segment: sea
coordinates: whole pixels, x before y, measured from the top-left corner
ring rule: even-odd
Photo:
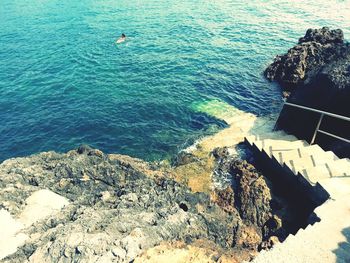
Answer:
[[[213,106],[228,104],[238,109],[261,116],[277,114],[282,104],[280,87],[264,78],[263,71],[277,54],[283,54],[303,36],[308,28],[320,28],[324,26],[343,29],[346,40],[350,38],[350,0],[299,1],[255,0],[248,1],[228,0],[55,0],[1,0],[0,5],[0,161],[13,157],[24,156],[44,151],[66,152],[84,143],[108,153],[121,153],[151,161],[155,161],[169,158],[198,139],[223,129],[226,123],[198,109],[199,104],[214,101]],[[123,32],[127,37],[126,41],[120,44],[115,43]]]

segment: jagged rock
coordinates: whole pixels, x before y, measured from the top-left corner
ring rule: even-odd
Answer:
[[[93,150],[90,146],[86,145],[82,145],[78,147],[77,152],[79,154],[89,153],[89,152]]]
[[[177,166],[185,165],[193,162],[198,161],[198,158],[189,152],[184,151],[180,151],[175,157],[172,162],[172,165]]]
[[[59,213],[34,223],[24,229],[28,237],[25,245],[19,248],[17,252],[7,257],[3,262],[68,262],[75,261],[94,262],[98,261],[117,262],[131,261],[144,250],[154,246],[165,240],[180,240],[189,243],[199,238],[211,240],[222,247],[231,248],[239,218],[227,213],[217,205],[211,203],[208,195],[201,193],[194,194],[186,187],[166,178],[151,179],[129,165],[123,165],[103,154],[91,154],[99,151],[86,147],[65,154],[58,154],[53,152],[43,153],[29,157],[7,160],[0,165],[1,205],[16,218],[20,215],[26,205],[22,201],[40,189],[48,189],[68,199],[69,203]],[[199,212],[196,208],[199,204],[205,208]],[[38,185],[29,183],[34,177]]]
[[[150,263],[169,262],[198,263],[202,262],[211,263],[236,263],[241,262],[244,260],[248,260],[250,259],[249,255],[238,255],[233,253],[231,254],[219,255],[225,253],[214,243],[203,240],[199,240],[190,245],[186,244],[182,242],[175,242],[163,243],[160,245],[150,249],[146,251],[141,255],[135,259],[134,263]]]
[[[335,43],[343,43],[344,41],[344,35],[342,31],[343,30],[338,29],[334,30],[330,30],[328,27],[324,27],[320,29],[308,29],[304,37],[300,38],[298,43],[301,44],[301,43],[314,41],[322,44]]]
[[[234,197],[234,193],[232,188],[231,187],[227,187],[227,188],[220,190],[222,189],[217,189],[212,195],[212,200],[227,212],[236,212]]]
[[[271,65],[269,65],[265,71],[265,75],[270,81],[277,80],[285,89],[294,89],[304,82],[309,82],[317,76],[322,71],[323,67],[332,64],[331,68],[338,68],[335,80],[334,84],[338,87],[342,87],[346,85],[341,82],[346,81],[350,76],[347,76],[347,70],[342,69],[341,65],[334,64],[335,61],[341,61],[345,59],[345,61],[349,62],[350,47],[347,43],[344,43],[344,37],[343,33],[340,29],[332,30],[324,26],[322,29],[308,29],[304,37],[299,39],[299,44],[287,51],[287,54],[277,56]]]
[[[289,205],[283,197],[275,195],[271,182],[265,177],[251,164],[246,161],[225,154],[221,157],[217,157],[217,166],[214,172],[215,176],[230,177],[230,187],[215,190],[215,194],[212,195],[212,200],[227,211],[236,214],[241,220],[236,230],[233,242],[235,246],[254,251],[268,240],[270,236],[278,236],[279,240],[284,240],[289,232],[288,227],[293,226],[293,220],[300,217],[290,212]],[[223,148],[217,152],[226,152]],[[288,225],[283,223],[288,221]]]
[[[277,236],[272,236],[268,238],[268,240],[262,242],[260,246],[259,245],[259,250],[266,250],[270,249],[275,245],[279,243],[280,243],[280,242]]]
[[[254,251],[256,251],[261,243],[262,242],[262,238],[260,234],[257,232],[259,232],[256,228],[252,226],[248,226],[243,224],[239,226],[235,240],[235,245],[242,248],[247,249]]]
[[[236,206],[243,220],[252,224],[262,227],[265,223],[271,216],[271,210],[270,203],[272,199],[270,191],[262,175],[256,170],[254,166],[250,164],[245,161],[238,160],[233,162],[231,167],[232,171],[235,176],[234,181],[234,187]]]
[[[227,158],[229,156],[229,152],[227,147],[217,147],[219,148],[215,148],[212,152],[213,156],[218,160],[221,160]]]

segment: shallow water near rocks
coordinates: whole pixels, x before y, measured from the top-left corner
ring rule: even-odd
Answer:
[[[264,80],[261,73],[276,54],[283,53],[305,33],[306,29],[325,26],[344,29],[345,38],[349,39],[350,31],[349,21],[350,1],[320,1],[316,3],[297,1],[290,3],[275,0],[262,3],[258,1],[167,1],[80,1],[2,0],[0,7],[0,161],[15,156],[21,156],[48,150],[64,152],[85,143],[109,153],[117,152],[151,160],[166,158],[200,137],[218,131],[224,124],[211,116],[213,109],[199,110],[194,106],[206,101],[218,100],[245,111],[260,115],[276,112],[280,106],[280,92],[278,87]],[[127,42],[117,45],[113,42],[124,32],[128,37]]]

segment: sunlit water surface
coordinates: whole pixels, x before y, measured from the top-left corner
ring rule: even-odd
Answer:
[[[224,124],[196,110],[193,106],[202,101],[219,99],[242,110],[262,115],[276,112],[280,105],[280,92],[277,86],[266,81],[262,75],[264,69],[276,54],[282,53],[295,44],[308,28],[318,28],[324,26],[343,29],[346,37],[350,37],[350,1],[261,1],[163,0],[159,1],[101,0],[1,0],[0,8],[0,160],[48,150],[63,152],[85,143],[109,153],[118,152],[150,160],[166,158],[200,137],[220,129]],[[125,43],[116,46],[115,40],[123,32],[129,37]]]

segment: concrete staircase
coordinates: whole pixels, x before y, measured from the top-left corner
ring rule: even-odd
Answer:
[[[310,225],[305,229],[301,229],[294,235],[289,235],[284,242],[276,245],[270,251],[263,251],[252,261],[256,263],[267,262],[313,262],[317,263],[324,262],[350,263],[350,160],[346,158],[340,159],[332,152],[324,150],[317,145],[310,145],[306,141],[300,140],[293,136],[287,135],[283,132],[278,132],[272,132],[263,136],[255,135],[245,137],[245,141],[257,154],[261,156],[274,167],[278,167],[290,178],[295,179],[296,182],[300,182],[300,186],[310,190],[310,195],[317,195],[323,192],[323,201],[330,197],[327,201],[315,209],[315,214],[320,218],[320,222]]]
[[[282,132],[273,132],[263,137],[255,135],[245,137],[245,141],[252,147],[259,152],[269,157],[271,161],[277,163],[288,171],[294,174],[295,176],[305,180],[310,186],[321,185],[329,194],[332,198],[345,193],[350,193],[350,160],[346,158],[340,160],[332,151],[324,151],[319,145],[309,145],[305,140],[299,140],[295,137],[291,135],[287,135]]]

